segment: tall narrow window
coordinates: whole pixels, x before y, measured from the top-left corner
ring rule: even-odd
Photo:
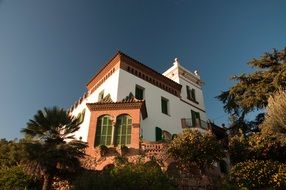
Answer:
[[[191,96],[193,101],[196,101],[195,89],[191,89]]]
[[[169,100],[163,97],[161,97],[161,107],[162,113],[167,114],[168,116],[169,113],[168,108]]]
[[[199,114],[199,112],[194,112],[196,111],[191,110],[192,122],[192,126],[194,127],[201,126],[200,112]]]
[[[105,115],[100,117],[99,117],[97,121],[96,135],[95,146],[100,145],[111,145],[112,135],[112,124],[111,117],[109,115]]]
[[[144,88],[138,85],[136,85],[135,90],[135,98],[139,100],[143,100],[144,98]]]
[[[115,139],[116,145],[126,145],[131,144],[131,136],[132,122],[132,118],[130,116],[126,115],[122,115],[118,117],[117,118],[115,132]]]
[[[156,139],[154,140],[158,141],[162,140],[162,129],[158,127],[155,127],[155,137]]]
[[[187,94],[187,99],[191,100],[191,95],[190,88],[187,84],[186,88]]]
[[[98,101],[101,101],[104,97],[104,90],[103,90],[99,93],[98,97]]]
[[[194,90],[193,88],[191,89],[187,84],[186,88],[187,94],[187,99],[191,100],[192,101],[196,102],[195,88]]]

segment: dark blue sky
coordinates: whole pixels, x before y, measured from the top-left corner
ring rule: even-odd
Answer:
[[[229,79],[233,75],[251,71],[247,64],[249,60],[275,48],[281,49],[286,46],[286,0],[280,0],[169,0],[120,0],[105,0],[99,1],[83,0],[0,0],[0,138],[21,138],[20,129],[26,126],[26,122],[40,109],[56,105],[62,107],[67,108],[85,92],[85,83],[119,50],[160,72],[164,71],[171,66],[174,58],[178,56],[182,65],[192,71],[198,70],[204,82],[204,95],[206,108],[209,119],[214,120],[219,124],[223,122],[227,123],[228,119],[222,108],[223,105],[213,98],[233,84]]]

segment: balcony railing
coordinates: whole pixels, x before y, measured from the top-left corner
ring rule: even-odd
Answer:
[[[160,142],[156,142],[146,141],[144,140],[141,144],[141,150],[145,152],[146,153],[163,153],[166,149],[167,144],[165,143]]]
[[[200,128],[205,130],[208,129],[208,124],[207,122],[202,120],[196,119],[195,122],[191,119],[193,118],[182,118],[181,121],[182,127],[183,129],[192,128]]]

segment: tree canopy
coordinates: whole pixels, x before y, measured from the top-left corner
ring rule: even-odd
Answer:
[[[285,90],[286,86],[286,48],[282,49],[284,50],[279,51],[275,49],[271,52],[266,52],[259,59],[253,58],[248,64],[253,68],[257,70],[252,73],[248,74],[244,74],[237,76],[232,77],[232,80],[238,81],[235,85],[231,87],[227,90],[222,92],[217,98],[223,102],[225,111],[231,114],[235,114],[244,117],[245,114],[255,110],[259,110],[265,108],[268,103],[268,98],[274,93],[281,89]]]
[[[261,131],[264,136],[270,138],[274,138],[278,141],[285,146],[286,146],[286,92],[284,91],[280,91],[275,94],[275,95],[270,97],[266,116],[264,121],[261,126],[262,131]]]
[[[204,173],[206,169],[211,167],[214,163],[220,161],[225,156],[223,147],[215,138],[214,136],[209,133],[203,133],[196,130],[189,130],[181,134],[172,141],[168,149],[168,153],[177,160],[179,164],[182,168],[188,172],[192,170],[193,166],[195,165]]]
[[[85,152],[83,150],[87,144],[81,141],[75,140],[73,133],[79,129],[80,120],[79,119],[67,114],[65,110],[54,107],[52,109],[44,108],[44,110],[39,110],[33,119],[29,120],[26,127],[22,131],[31,142],[26,142],[25,149],[28,155],[27,156],[26,165],[29,172],[43,177],[44,179],[43,190],[50,189],[50,187],[53,176],[57,175],[61,171],[70,171],[79,166],[79,162],[78,158],[83,157]]]
[[[241,134],[233,136],[230,140],[229,147],[229,153],[232,165],[234,166],[230,172],[230,179],[231,183],[238,187],[247,187],[253,189],[265,188],[278,189],[286,189],[286,137],[285,139],[286,131],[285,125],[286,123],[286,95],[285,91],[278,91],[269,98],[266,115],[264,121],[259,126],[261,130],[260,132],[253,133],[246,137]]]

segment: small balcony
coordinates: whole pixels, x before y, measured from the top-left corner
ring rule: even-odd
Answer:
[[[208,129],[208,123],[205,121],[198,119],[194,120],[191,118],[182,118],[181,120],[181,124],[183,129],[194,128],[198,128],[206,130]]]
[[[167,144],[163,142],[153,142],[145,140],[142,141],[144,142],[142,142],[140,147],[142,152],[146,153],[157,154],[161,154],[165,152],[166,150],[166,148]]]

